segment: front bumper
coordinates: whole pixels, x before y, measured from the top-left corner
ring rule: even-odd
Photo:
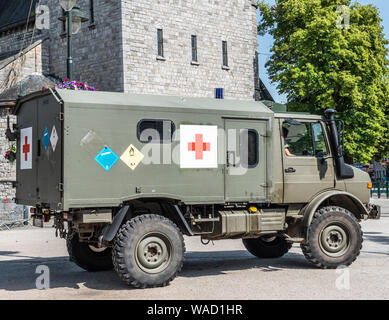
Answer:
[[[367,219],[380,219],[381,217],[381,206],[369,203],[367,206],[367,208],[368,214]]]

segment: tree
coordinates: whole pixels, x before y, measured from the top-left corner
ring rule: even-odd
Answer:
[[[338,116],[345,121],[345,158],[366,163],[373,158],[388,156],[389,137],[388,132],[389,85],[388,50],[385,46],[389,43],[385,38],[378,11],[373,5],[364,6],[348,0],[278,0],[276,5],[271,7],[262,0],[258,3],[261,15],[261,20],[258,27],[259,34],[270,33],[274,38],[274,44],[271,50],[272,54],[266,66],[272,81],[277,84],[280,93],[287,94],[289,111],[305,111],[321,114],[328,108],[334,108],[339,112]]]

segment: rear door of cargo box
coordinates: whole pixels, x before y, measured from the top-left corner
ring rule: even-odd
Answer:
[[[31,199],[35,195],[35,204],[38,203],[45,207],[49,207],[56,210],[61,208],[62,190],[61,186],[62,180],[62,122],[61,118],[62,106],[52,95],[47,95],[30,101],[32,108],[30,112],[23,104],[18,117],[20,132],[20,154],[24,156],[19,162],[19,167],[17,180],[21,182],[21,187],[17,191],[17,198],[22,199],[27,197]],[[25,147],[25,136],[23,133],[23,128],[27,128],[26,133],[32,132],[32,148],[31,152],[32,160],[31,166],[24,163],[25,157],[25,153],[29,147]]]
[[[37,98],[23,103],[17,113],[17,127],[19,131],[19,137],[17,138],[16,173],[16,202],[19,204],[34,206],[37,202],[37,159],[36,155],[37,145],[37,129],[36,125],[37,119]]]

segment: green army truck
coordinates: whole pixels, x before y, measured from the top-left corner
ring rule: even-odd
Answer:
[[[222,239],[241,239],[249,252],[259,258],[277,258],[287,253],[293,243],[299,243],[307,260],[319,268],[333,268],[350,265],[359,255],[363,240],[360,222],[366,218],[380,218],[380,207],[369,205],[371,182],[367,173],[345,164],[342,152],[342,122],[335,119],[335,110],[328,110],[325,117],[300,113],[276,113],[260,102],[143,95],[51,89],[20,98],[14,110],[18,120],[16,126],[7,129],[7,138],[17,141],[17,164],[16,201],[20,204],[32,206],[34,221],[53,219],[59,236],[66,238],[70,259],[85,270],[96,271],[114,268],[122,280],[135,287],[165,286],[174,278],[183,266],[185,247],[183,236],[199,236],[204,242]]]

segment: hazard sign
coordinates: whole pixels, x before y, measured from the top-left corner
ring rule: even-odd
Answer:
[[[52,144],[53,151],[55,151],[58,140],[59,139],[58,136],[55,126],[53,126],[50,138],[51,146]]]
[[[128,166],[133,170],[137,167],[144,157],[144,156],[135,146],[131,144],[122,155],[120,159]]]
[[[119,158],[109,147],[105,146],[95,158],[95,161],[99,164],[105,169],[103,170],[109,171],[114,165],[118,160]]]

